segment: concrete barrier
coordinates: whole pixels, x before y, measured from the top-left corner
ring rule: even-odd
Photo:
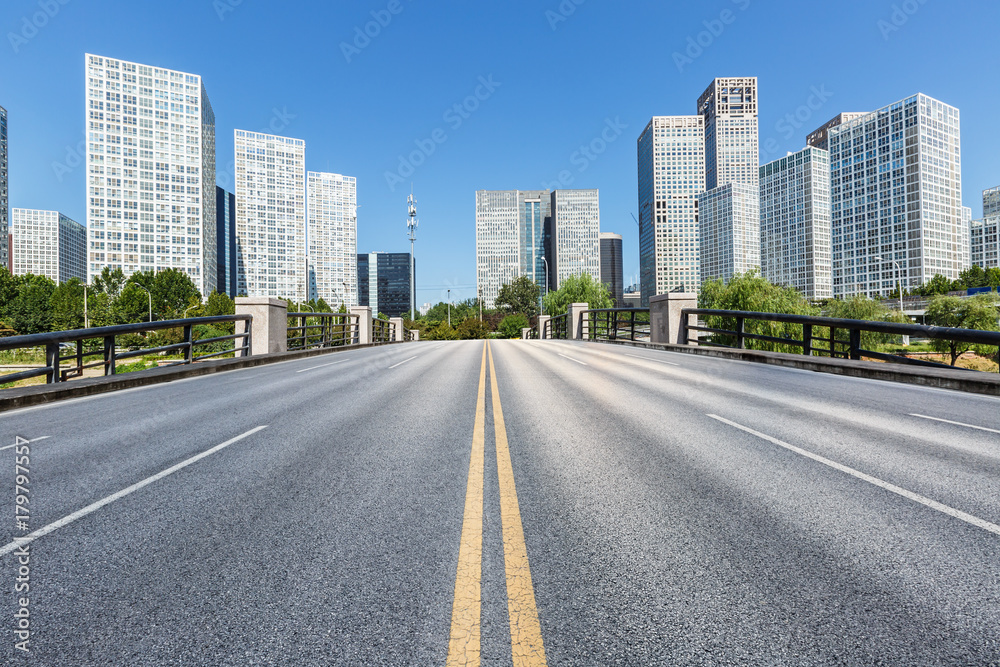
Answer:
[[[287,303],[280,299],[265,297],[236,297],[235,302],[237,315],[251,315],[253,319],[251,331],[251,356],[283,353],[287,351]],[[243,322],[237,322],[237,333],[243,333]]]
[[[546,315],[540,315],[538,318],[538,325],[539,339],[546,339],[548,332],[546,331],[547,327],[547,324],[551,318],[550,316]]]
[[[585,337],[588,332],[587,324],[582,321],[582,313],[590,307],[587,303],[573,303],[568,306],[567,329],[567,339],[581,339]]]
[[[355,344],[368,345],[372,344],[372,314],[370,306],[352,306],[350,309],[350,314],[358,316],[358,326],[357,335],[354,341]]]
[[[693,293],[669,293],[650,297],[650,342],[658,344],[669,344],[680,345],[685,344],[685,337],[688,323],[683,323],[681,313],[682,309],[692,309],[697,308],[697,295]],[[690,316],[691,321],[697,316]]]

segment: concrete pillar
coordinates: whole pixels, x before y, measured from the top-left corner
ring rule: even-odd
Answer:
[[[582,311],[587,310],[590,306],[586,303],[573,303],[569,305],[567,323],[567,339],[580,339],[584,338],[587,332],[587,325],[581,321]]]
[[[685,326],[682,326],[681,313],[683,309],[697,309],[697,293],[668,293],[650,297],[651,343],[685,344],[683,338]],[[696,315],[689,318],[690,324],[695,325]]]
[[[413,329],[415,330],[412,330],[413,337],[413,341],[419,341],[420,339],[420,331],[417,329]]]
[[[550,316],[546,315],[540,315],[538,318],[538,323],[539,339],[546,339],[548,332],[546,331],[547,323],[551,318]]]
[[[358,327],[354,342],[355,344],[370,345],[372,342],[372,315],[370,306],[352,306],[349,313],[358,317]]]
[[[530,339],[530,337],[531,327],[524,327],[521,331],[521,339],[525,340]]]
[[[287,351],[287,303],[280,299],[264,297],[236,297],[236,315],[251,315],[253,319],[251,331],[251,352],[252,356],[281,353]],[[237,332],[242,333],[242,322]]]
[[[393,333],[392,342],[405,342],[405,334],[403,322],[403,318],[399,317],[397,318],[389,318],[392,325]]]

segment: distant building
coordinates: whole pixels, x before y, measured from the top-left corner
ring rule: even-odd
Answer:
[[[622,236],[614,233],[601,233],[599,237],[600,245],[600,281],[607,286],[616,307],[623,307],[623,267]]]
[[[305,144],[303,140],[236,129],[235,133],[237,261],[238,293],[252,297],[275,297],[301,301],[307,299],[306,265],[306,211]]]
[[[235,195],[216,185],[216,227],[217,271],[216,288],[218,292],[226,294],[231,297],[239,296],[237,289],[237,255],[236,232],[236,204]]]
[[[904,289],[911,289],[930,280],[937,273],[955,281],[963,269],[964,246],[968,238],[963,232],[961,190],[960,110],[921,93],[829,129],[831,176],[831,234],[834,296],[846,297],[861,293],[870,297],[893,291],[896,278],[894,260],[902,266]]]
[[[810,299],[832,298],[832,264],[830,246],[830,172],[828,151],[817,148],[808,147],[760,167],[760,263],[762,276],[774,284],[794,287]]]
[[[370,306],[373,316],[382,313],[390,317],[410,316],[410,282],[411,274],[409,253],[375,253],[357,255],[358,292],[358,304],[362,306]],[[415,260],[413,274],[415,277]]]
[[[631,308],[637,308],[641,307],[641,292],[625,292],[623,295],[623,301],[620,307]]]
[[[971,222],[971,264],[985,269],[1000,267],[1000,218],[1000,214]]]
[[[824,150],[829,150],[829,130],[832,128],[860,117],[864,116],[866,112],[848,112],[839,114],[816,130],[809,134],[807,138],[807,145]]]
[[[88,199],[87,218],[89,283],[106,267],[122,269],[126,277],[138,271],[176,269],[187,273],[203,296],[216,289],[217,269],[215,191],[215,117],[202,79],[198,75],[94,55],[86,53],[86,125],[89,146],[86,155]]]
[[[12,266],[10,262],[9,235],[9,209],[8,186],[8,136],[7,113],[6,108],[0,107],[0,265],[12,271]]]
[[[994,216],[1000,215],[1000,185],[983,191],[983,217],[988,218]]]
[[[736,273],[744,273],[760,266],[760,219],[758,185],[732,182],[704,193],[698,197],[700,250],[700,285],[712,279],[720,279],[727,283]]]
[[[12,212],[11,236],[12,240],[13,275],[31,274],[47,276],[58,284],[75,277],[85,282],[87,276],[87,231],[83,225],[56,211],[14,208]]]
[[[356,181],[354,177],[310,171],[307,176],[308,216],[308,249],[310,298],[321,298],[334,308],[344,303],[348,307],[357,305],[356,296],[358,292],[357,255],[357,202]]]
[[[961,210],[962,212],[962,222],[960,230],[960,234],[959,249],[961,253],[961,271],[971,266],[971,234],[972,212],[972,208],[963,206]]]
[[[551,220],[551,193],[547,190],[517,190],[495,191],[480,190],[476,192],[476,256],[478,292],[487,308],[492,308],[501,286],[510,283],[518,276],[525,275],[541,286],[545,281],[545,265],[542,258],[546,256],[549,262],[550,281],[554,282],[552,261],[547,256],[550,243],[546,222]]]
[[[549,262],[550,282],[554,282],[554,289],[559,289],[566,278],[574,275],[589,274],[596,282],[601,280],[599,235],[600,231],[599,194],[598,189],[558,189],[551,192],[551,224],[551,253],[546,255]]]
[[[698,195],[705,190],[705,148],[704,117],[696,116],[654,116],[637,140],[641,304],[648,305],[650,297],[679,289],[697,291],[699,283]]]
[[[757,77],[728,77],[714,79],[697,101],[698,112],[704,119],[705,149],[705,190],[711,190],[731,182],[756,186],[758,179],[759,155]]]

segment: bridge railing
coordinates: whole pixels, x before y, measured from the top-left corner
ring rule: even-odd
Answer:
[[[650,310],[646,308],[613,308],[609,309],[591,309],[582,311],[582,337],[591,340],[615,340],[648,341],[650,337]]]
[[[561,315],[554,316],[547,320],[544,325],[545,329],[543,333],[542,337],[548,339],[568,339],[568,312]]]
[[[358,334],[358,316],[347,313],[296,312],[286,314],[289,320],[287,346],[287,351],[344,346],[353,344]]]
[[[16,336],[0,339],[0,351],[42,347],[45,354],[45,366],[0,375],[0,385],[21,380],[44,376],[48,385],[83,376],[85,369],[102,368],[104,376],[117,374],[117,363],[122,360],[162,353],[181,353],[182,358],[170,360],[164,365],[181,365],[224,355],[249,356],[251,348],[251,315],[230,315],[170,320],[152,323],[140,323]],[[180,342],[136,349],[134,345],[123,351],[119,351],[120,337],[173,329],[181,329]],[[195,326],[243,322],[242,330],[230,335],[195,339]],[[196,349],[211,345],[211,352],[196,355]],[[232,346],[219,350],[219,344],[230,342]]]
[[[396,323],[390,321],[377,318],[372,318],[372,344],[381,344],[390,343],[395,340],[395,331]]]
[[[785,347],[801,350],[801,354],[858,360],[864,358],[914,365],[953,368],[945,364],[867,349],[863,345],[864,334],[879,334],[943,340],[998,347],[997,357],[1000,362],[1000,332],[995,332],[933,326],[784,314],[706,309],[683,309],[681,313],[681,323],[688,323],[691,315],[699,318],[699,325],[685,324],[682,333],[682,343],[741,349],[768,349],[780,351]],[[796,325],[791,327],[782,327],[778,336],[747,330],[747,322],[757,322]]]

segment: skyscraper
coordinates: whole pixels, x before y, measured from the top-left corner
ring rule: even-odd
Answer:
[[[704,119],[705,147],[705,191],[731,182],[757,186],[759,159],[757,77],[715,78],[697,101],[698,112]]]
[[[971,265],[979,266],[985,269],[990,268],[1000,267],[1000,214],[971,222],[971,240],[970,244],[971,254]]]
[[[699,283],[698,197],[705,189],[705,148],[704,117],[694,116],[654,116],[637,140],[641,304],[648,305],[650,297],[678,289],[697,290]]]
[[[794,287],[810,299],[832,298],[832,270],[830,244],[830,172],[828,151],[811,146],[760,167],[760,258],[762,275],[774,284]]]
[[[217,251],[217,291],[235,297],[239,295],[237,290],[236,211],[235,195],[216,185],[217,241],[216,245]]]
[[[545,267],[542,257],[546,257],[549,263],[550,283],[555,282],[552,258],[548,256],[549,236],[546,221],[551,225],[551,193],[547,190],[519,190],[491,191],[481,190],[476,192],[476,244],[478,292],[487,308],[492,308],[500,287],[511,282],[520,275],[526,275],[539,285],[544,283]]]
[[[940,274],[953,281],[963,269],[961,190],[960,110],[919,93],[829,130],[831,177],[831,231],[834,296],[889,294],[894,288],[896,273],[893,259],[902,267],[904,290],[915,287]]]
[[[758,189],[756,185],[731,182],[701,194],[698,199],[699,219],[699,264],[700,285],[712,279],[720,279],[727,283],[736,273],[743,273],[760,266],[760,218]]]
[[[89,253],[88,264],[89,283],[106,266],[122,269],[126,276],[138,271],[173,268],[187,273],[204,296],[215,289],[217,278],[215,188],[215,118],[201,76],[88,54],[86,60],[87,130],[88,134],[87,167],[88,206],[87,223]]]
[[[380,313],[390,317],[408,317],[410,310],[410,279],[411,273],[409,253],[375,253],[357,255],[358,297],[358,305],[371,307],[373,317]],[[412,273],[415,277],[415,259]]]
[[[807,140],[807,145],[829,151],[829,130],[833,127],[835,127],[865,115],[866,112],[846,112],[839,114],[808,135]]]
[[[356,214],[357,210],[356,178],[330,173],[307,172],[309,285],[311,298],[322,298],[332,307],[357,305],[358,281]]]
[[[597,282],[601,280],[599,238],[600,230],[599,193],[597,189],[559,189],[551,192],[551,251],[548,255],[550,280],[558,290],[565,279],[573,275],[588,274]]]
[[[9,241],[9,209],[8,186],[8,137],[7,112],[5,108],[0,107],[0,266],[11,269]]]
[[[983,214],[984,218],[1000,215],[1000,185],[983,191]]]
[[[268,296],[302,301],[307,299],[306,265],[306,188],[304,160],[305,144],[303,140],[235,129],[237,252],[238,292],[247,296]]]
[[[56,211],[14,208],[12,212],[11,237],[13,242],[11,248],[14,275],[34,274],[47,276],[58,284],[75,277],[85,281],[87,276],[87,231],[83,225]]]
[[[623,292],[623,269],[622,236],[614,233],[600,233],[599,239],[600,247],[600,281],[607,286],[615,307],[624,307]]]

